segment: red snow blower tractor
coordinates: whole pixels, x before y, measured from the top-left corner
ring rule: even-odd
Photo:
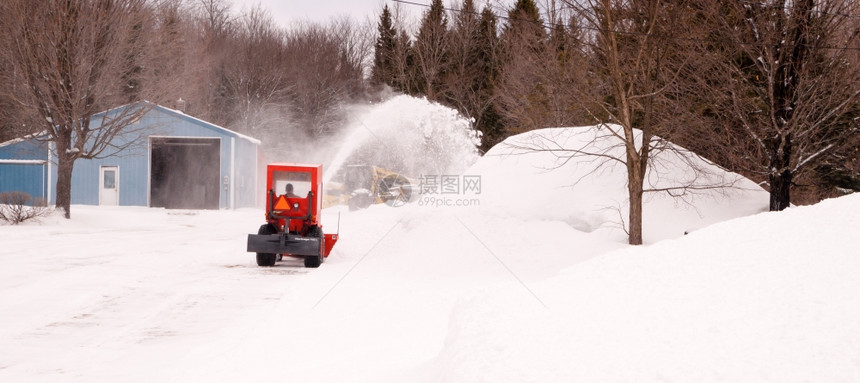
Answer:
[[[272,266],[284,256],[303,258],[305,267],[315,268],[320,266],[329,254],[338,238],[338,234],[324,234],[320,220],[323,196],[322,165],[313,165],[286,163],[276,163],[267,165],[266,198],[266,223],[260,227],[257,234],[248,234],[247,252],[255,252],[258,266]]]

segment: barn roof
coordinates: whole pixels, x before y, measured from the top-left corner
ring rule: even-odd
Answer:
[[[0,148],[16,144],[27,141],[46,135],[47,134],[46,130],[36,134],[29,134],[25,136],[6,141],[7,142],[0,142]]]
[[[239,133],[192,116],[186,114],[180,111],[159,105],[154,105],[153,109],[157,109],[165,113],[170,114],[179,118],[185,119],[213,130],[224,132],[226,134],[247,140],[255,144],[260,144],[261,141],[252,137]]]
[[[239,133],[209,122],[186,114],[180,111],[162,106],[157,104],[153,104],[147,101],[142,102],[152,105],[152,108],[181,119],[184,119],[212,130],[218,131],[228,135],[243,139],[255,144],[261,144],[261,141],[252,137]],[[11,145],[30,140],[45,135],[45,131],[37,134],[33,134],[0,143],[0,147]],[[93,117],[101,115],[119,109],[128,107],[131,104],[128,104],[97,113]]]

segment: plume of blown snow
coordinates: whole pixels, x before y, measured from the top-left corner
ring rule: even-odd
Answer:
[[[368,107],[359,113],[345,130],[337,153],[328,166],[327,178],[346,165],[356,164],[377,166],[414,177],[430,174],[460,174],[479,158],[477,148],[480,144],[480,132],[473,129],[471,121],[452,109],[426,99],[402,95]]]

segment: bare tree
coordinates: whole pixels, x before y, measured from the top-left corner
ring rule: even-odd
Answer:
[[[655,189],[650,187],[660,175],[660,168],[651,163],[652,156],[657,152],[677,149],[660,137],[675,128],[672,108],[677,89],[679,74],[687,65],[685,38],[687,19],[690,15],[684,1],[636,0],[602,0],[565,1],[582,23],[582,29],[589,32],[582,36],[583,49],[587,49],[592,56],[589,75],[597,80],[581,85],[575,98],[594,120],[599,121],[595,137],[614,139],[622,150],[616,154],[574,148],[570,156],[588,155],[624,165],[627,177],[629,244],[642,245],[642,206],[644,193],[650,191],[662,191],[676,194],[699,187],[695,183]]]
[[[14,76],[11,72],[11,68],[0,65],[0,89],[10,90],[6,92],[0,91],[0,143],[32,133],[28,129],[31,125],[22,121],[14,101],[9,95],[17,92],[17,85],[11,81]],[[0,50],[6,50],[6,44],[2,41],[0,41]],[[1,33],[0,39],[4,37]]]
[[[224,48],[229,53],[222,63],[224,69],[222,81],[226,89],[223,98],[227,98],[232,116],[226,123],[241,131],[255,136],[268,135],[269,131],[285,125],[288,119],[281,111],[287,100],[288,76],[285,63],[289,59],[285,44],[285,32],[277,28],[270,15],[258,5],[246,11],[237,21],[236,31]]]
[[[183,2],[157,2],[153,8],[155,29],[152,38],[152,49],[158,53],[159,68],[155,77],[146,79],[151,88],[163,90],[164,106],[175,108],[191,115],[204,115],[207,119],[211,111],[206,102],[206,96],[209,92],[209,76],[210,63],[215,61],[207,49],[207,34],[199,32],[200,24],[196,23],[194,9],[183,6]]]
[[[7,94],[20,109],[23,120],[39,122],[49,140],[54,143],[58,170],[56,207],[64,209],[66,218],[70,218],[71,179],[74,162],[78,159],[108,156],[135,144],[139,135],[130,127],[151,104],[134,102],[143,99],[159,102],[159,94],[152,91],[145,79],[161,68],[159,61],[150,56],[148,10],[143,0],[76,0],[52,2],[34,2],[26,0],[10,0],[0,3],[0,13],[4,14],[2,30],[10,36],[9,48],[0,54],[1,65],[11,68],[12,82],[20,85],[14,94]],[[124,104],[130,105],[100,115],[97,120],[92,119],[100,112]]]
[[[363,93],[363,62],[365,58],[361,50],[366,49],[357,44],[365,44],[359,38],[359,31],[350,23],[341,22],[328,27],[316,24],[311,24],[290,32],[286,42],[289,55],[286,68],[290,77],[290,106],[296,111],[295,122],[300,126],[310,127],[308,133],[314,137],[325,136],[335,131],[346,118],[341,107]]]
[[[238,20],[232,13],[228,0],[197,0],[189,11],[194,21],[193,25],[196,32],[199,52],[197,57],[199,70],[198,84],[192,88],[196,94],[189,94],[185,91],[182,96],[189,103],[186,112],[208,121],[224,126],[229,126],[235,118],[235,113],[228,83],[227,73],[228,67],[235,58],[233,41],[238,37]]]
[[[364,93],[365,90],[361,80],[370,77],[370,69],[372,64],[374,49],[374,25],[372,20],[367,20],[363,22],[357,22],[347,17],[342,17],[333,20],[329,27],[329,31],[339,43],[342,63],[345,67],[339,74],[349,84],[350,95],[354,96]]]
[[[264,139],[264,148],[273,158],[308,141],[333,133],[346,119],[344,105],[365,95],[364,70],[372,42],[368,30],[345,18],[335,19],[328,25],[304,22],[287,29],[278,28],[264,8],[256,7],[245,12],[236,22],[235,32],[226,41],[223,48],[230,52],[223,60],[220,79],[224,94],[218,96],[228,110],[233,111],[233,117],[224,124],[238,130],[259,138],[280,137],[272,140]]]
[[[196,6],[196,10],[202,29],[202,33],[207,39],[207,44],[229,37],[233,30],[235,25],[235,18],[231,13],[230,6],[227,0],[197,0]]]
[[[856,57],[860,44],[860,5],[855,1],[831,0],[807,0],[787,2],[781,0],[755,2],[741,1],[699,2],[712,36],[699,41],[698,55],[709,60],[700,61],[700,69],[688,77],[697,79],[708,106],[704,112],[713,115],[720,134],[712,136],[712,145],[739,154],[725,158],[727,163],[752,178],[764,181],[770,190],[770,210],[782,210],[789,206],[791,199],[790,191],[796,180],[835,154],[849,152],[860,145],[860,122],[857,118],[860,102],[860,60]]]

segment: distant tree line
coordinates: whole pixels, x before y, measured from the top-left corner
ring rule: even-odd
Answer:
[[[44,112],[22,104],[19,90],[26,84],[26,57],[14,55],[11,46],[21,36],[32,36],[34,47],[47,47],[62,34],[71,35],[75,29],[105,20],[120,24],[113,27],[124,35],[125,41],[112,42],[106,47],[114,57],[125,57],[124,61],[111,64],[110,85],[97,92],[113,95],[102,100],[98,96],[92,108],[98,112],[133,101],[146,99],[216,124],[256,137],[278,135],[282,140],[266,140],[268,152],[277,152],[278,142],[302,142],[331,134],[338,129],[346,117],[343,105],[363,102],[368,99],[364,72],[373,49],[372,27],[346,18],[331,20],[327,24],[304,23],[284,28],[275,23],[267,10],[257,6],[237,14],[229,0],[109,0],[31,1],[11,0],[4,3],[0,18],[0,97],[0,140],[20,135],[22,130],[44,130]],[[66,23],[69,28],[58,30],[54,37],[38,31],[38,15],[44,13],[48,22]],[[70,12],[60,9],[66,5],[81,16],[62,20]],[[118,10],[99,19],[98,7]],[[72,61],[81,59],[82,54],[72,56]]]
[[[620,137],[631,155],[622,160],[641,182],[649,153],[638,148],[658,137],[684,146],[726,168],[757,181],[771,192],[770,210],[782,210],[791,202],[806,203],[860,189],[860,3],[850,0],[753,1],[733,0],[548,0],[538,5],[534,0],[517,0],[502,16],[488,4],[479,12],[473,0],[462,0],[447,10],[441,0],[433,0],[423,12],[418,29],[412,34],[396,15],[399,4],[380,12],[370,86],[384,86],[449,105],[474,120],[476,128],[483,132],[483,149],[488,149],[507,136],[538,128],[613,123],[644,132],[644,139],[634,143],[633,136]]]
[[[323,143],[345,125],[349,105],[381,101],[393,92],[421,96],[459,110],[483,133],[483,151],[509,136],[539,128],[610,123],[683,145],[720,165],[755,180],[771,191],[771,210],[781,210],[791,202],[806,203],[860,188],[860,93],[860,3],[850,0],[749,1],[741,0],[542,0],[517,0],[504,9],[465,0],[444,6],[441,0],[430,1],[413,27],[400,8],[416,5],[388,2],[375,20],[365,24],[346,18],[281,27],[259,6],[236,15],[229,0],[51,0],[47,1],[7,0],[0,3],[0,141],[48,130],[61,142],[90,128],[75,124],[101,111],[141,100],[151,101],[251,136],[264,138],[264,149],[274,157],[302,143]],[[63,142],[69,160],[102,155],[114,135],[121,133],[136,116],[130,115],[108,131],[87,133],[102,147]],[[650,153],[631,137],[618,136],[628,149],[625,165],[641,179]]]

